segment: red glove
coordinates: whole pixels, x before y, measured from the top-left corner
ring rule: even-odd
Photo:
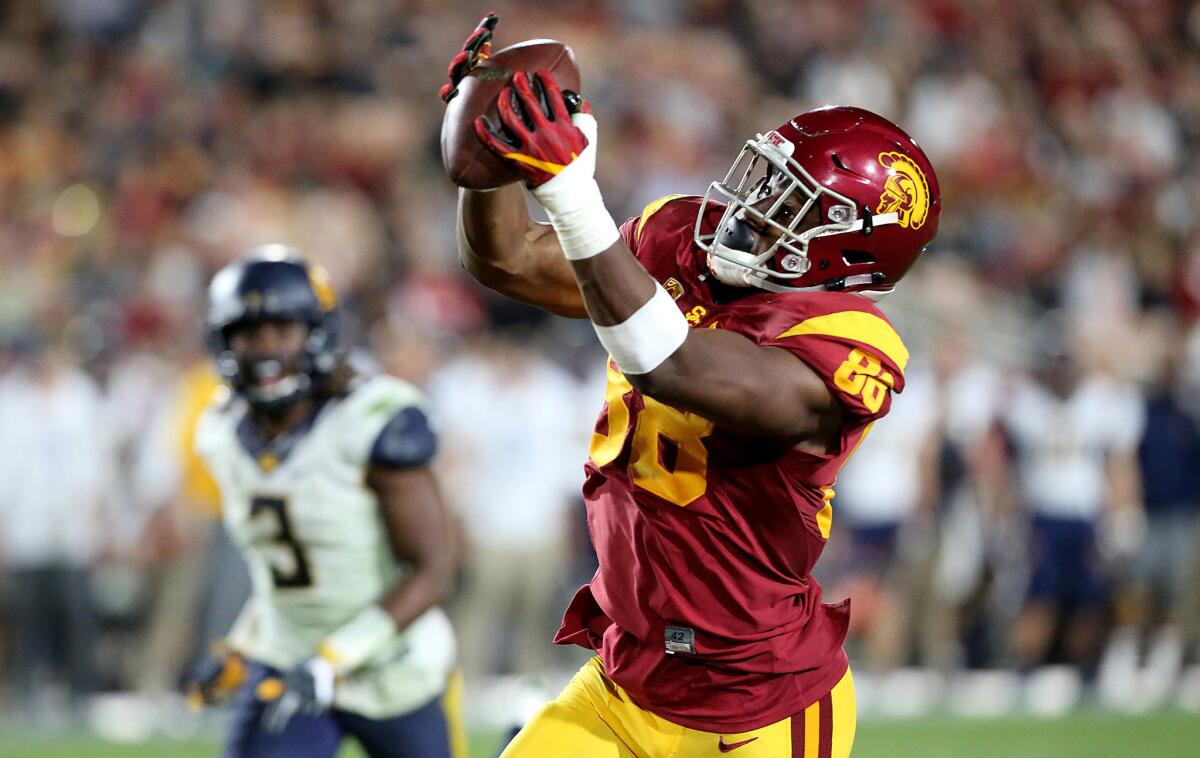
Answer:
[[[532,79],[523,71],[514,74],[511,84],[501,91],[498,102],[498,113],[502,125],[498,128],[486,117],[479,117],[475,122],[476,133],[481,142],[494,152],[519,174],[529,187],[537,187],[552,179],[584,151],[589,141],[580,129],[571,122],[573,113],[591,113],[590,108],[577,93],[562,91],[552,73],[543,69],[534,73]]]
[[[489,58],[492,50],[492,36],[499,19],[497,14],[489,12],[481,21],[465,42],[461,50],[452,60],[448,69],[448,77],[450,81],[442,86],[439,91],[439,96],[443,102],[448,103],[458,94],[458,85],[481,61]]]

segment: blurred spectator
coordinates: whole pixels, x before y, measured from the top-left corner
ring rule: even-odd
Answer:
[[[101,394],[95,382],[83,373],[58,343],[39,344],[30,360],[7,373],[0,388],[0,555],[7,583],[7,604],[12,610],[13,680],[30,717],[36,721],[46,716],[48,685],[66,682],[73,703],[99,686],[95,656],[98,639],[92,588],[93,569],[110,548],[110,498],[114,465]]]
[[[213,402],[218,402],[223,390],[207,358],[200,358],[175,382],[144,438],[147,443],[139,452],[137,463],[139,490],[149,512],[136,551],[152,581],[150,611],[134,681],[139,691],[157,695],[174,690],[182,673],[208,653],[212,645],[228,631],[250,592],[249,578],[245,563],[221,525],[218,491],[206,467],[194,450],[193,440],[200,413]]]
[[[1129,708],[1161,707],[1181,674],[1188,642],[1200,643],[1195,613],[1199,588],[1196,584],[1196,553],[1200,540],[1200,455],[1200,426],[1182,401],[1181,358],[1177,343],[1178,328],[1172,319],[1159,313],[1147,335],[1158,340],[1158,365],[1145,404],[1146,425],[1137,449],[1147,518],[1146,539],[1124,578],[1117,616],[1118,625],[1106,652],[1102,695],[1113,705]]]
[[[873,427],[869,435],[870,445],[862,445],[839,475],[835,505],[841,529],[838,548],[845,556],[843,574],[830,595],[853,597],[852,636],[863,636],[863,660],[868,670],[885,671],[908,663],[917,598],[929,592],[927,571],[922,571],[934,550],[933,535],[929,527],[934,514],[938,443],[938,416],[930,411],[936,404],[935,386],[929,373],[916,364],[905,371],[905,390],[895,398],[886,422]]]
[[[465,533],[467,585],[457,607],[463,666],[469,681],[483,675],[500,673],[545,674],[552,662],[563,658],[549,642],[558,626],[571,559],[570,525],[582,480],[582,464],[586,455],[585,424],[579,414],[579,389],[572,375],[529,348],[522,339],[494,337],[474,343],[444,366],[430,384],[430,395],[443,437],[442,471],[449,499],[457,510]]]
[[[1103,633],[1110,588],[1107,568],[1122,571],[1141,540],[1137,527],[1142,507],[1135,455],[1143,426],[1142,407],[1136,391],[1107,377],[1087,373],[1076,354],[1068,324],[1057,312],[1043,317],[1032,335],[1032,376],[1018,380],[1002,421],[1014,451],[1019,498],[1030,517],[1031,572],[1026,603],[1017,619],[1013,635],[1014,652],[1021,666],[1032,667],[1059,658],[1093,673]]]

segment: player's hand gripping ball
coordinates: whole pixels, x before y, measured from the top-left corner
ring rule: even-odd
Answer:
[[[589,141],[582,130],[572,122],[572,113],[590,113],[590,107],[575,93],[563,93],[552,73],[546,70],[539,70],[531,77],[522,71],[516,72],[510,85],[500,93],[498,105],[499,127],[484,115],[475,120],[475,129],[479,140],[517,172],[530,188],[539,187],[559,174],[588,148]]]
[[[459,94],[458,86],[464,78],[474,70],[480,62],[491,57],[492,47],[492,37],[499,18],[497,14],[489,12],[467,39],[459,53],[451,60],[447,74],[449,81],[439,89],[439,98],[447,104]]]
[[[532,71],[544,69],[553,73],[561,88],[571,93],[580,91],[579,73],[571,48],[555,40],[533,40],[520,43],[492,53],[492,36],[499,16],[490,13],[480,23],[451,62],[448,72],[448,82],[442,86],[439,95],[447,103],[441,134],[443,164],[449,178],[458,186],[470,189],[490,189],[512,183],[523,177],[480,141],[475,128],[476,119],[485,115],[494,124],[500,125],[498,102],[501,91],[512,81],[517,71]]]

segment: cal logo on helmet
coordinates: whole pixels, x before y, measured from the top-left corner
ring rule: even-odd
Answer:
[[[928,214],[930,203],[930,193],[927,180],[921,168],[908,157],[898,152],[885,152],[879,154],[878,161],[888,172],[889,176],[885,183],[876,213],[882,214],[894,212],[898,214],[898,222],[903,228],[919,229],[924,223]]]

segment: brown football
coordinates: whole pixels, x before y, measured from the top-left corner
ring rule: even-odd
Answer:
[[[474,122],[478,116],[487,115],[499,126],[496,106],[499,94],[518,69],[530,72],[545,68],[553,73],[562,89],[580,92],[579,72],[571,48],[560,41],[542,39],[522,42],[502,49],[483,62],[458,85],[459,92],[446,107],[441,132],[441,147],[444,168],[452,181],[458,186],[471,189],[489,189],[516,182],[519,176],[511,170],[476,137]]]

